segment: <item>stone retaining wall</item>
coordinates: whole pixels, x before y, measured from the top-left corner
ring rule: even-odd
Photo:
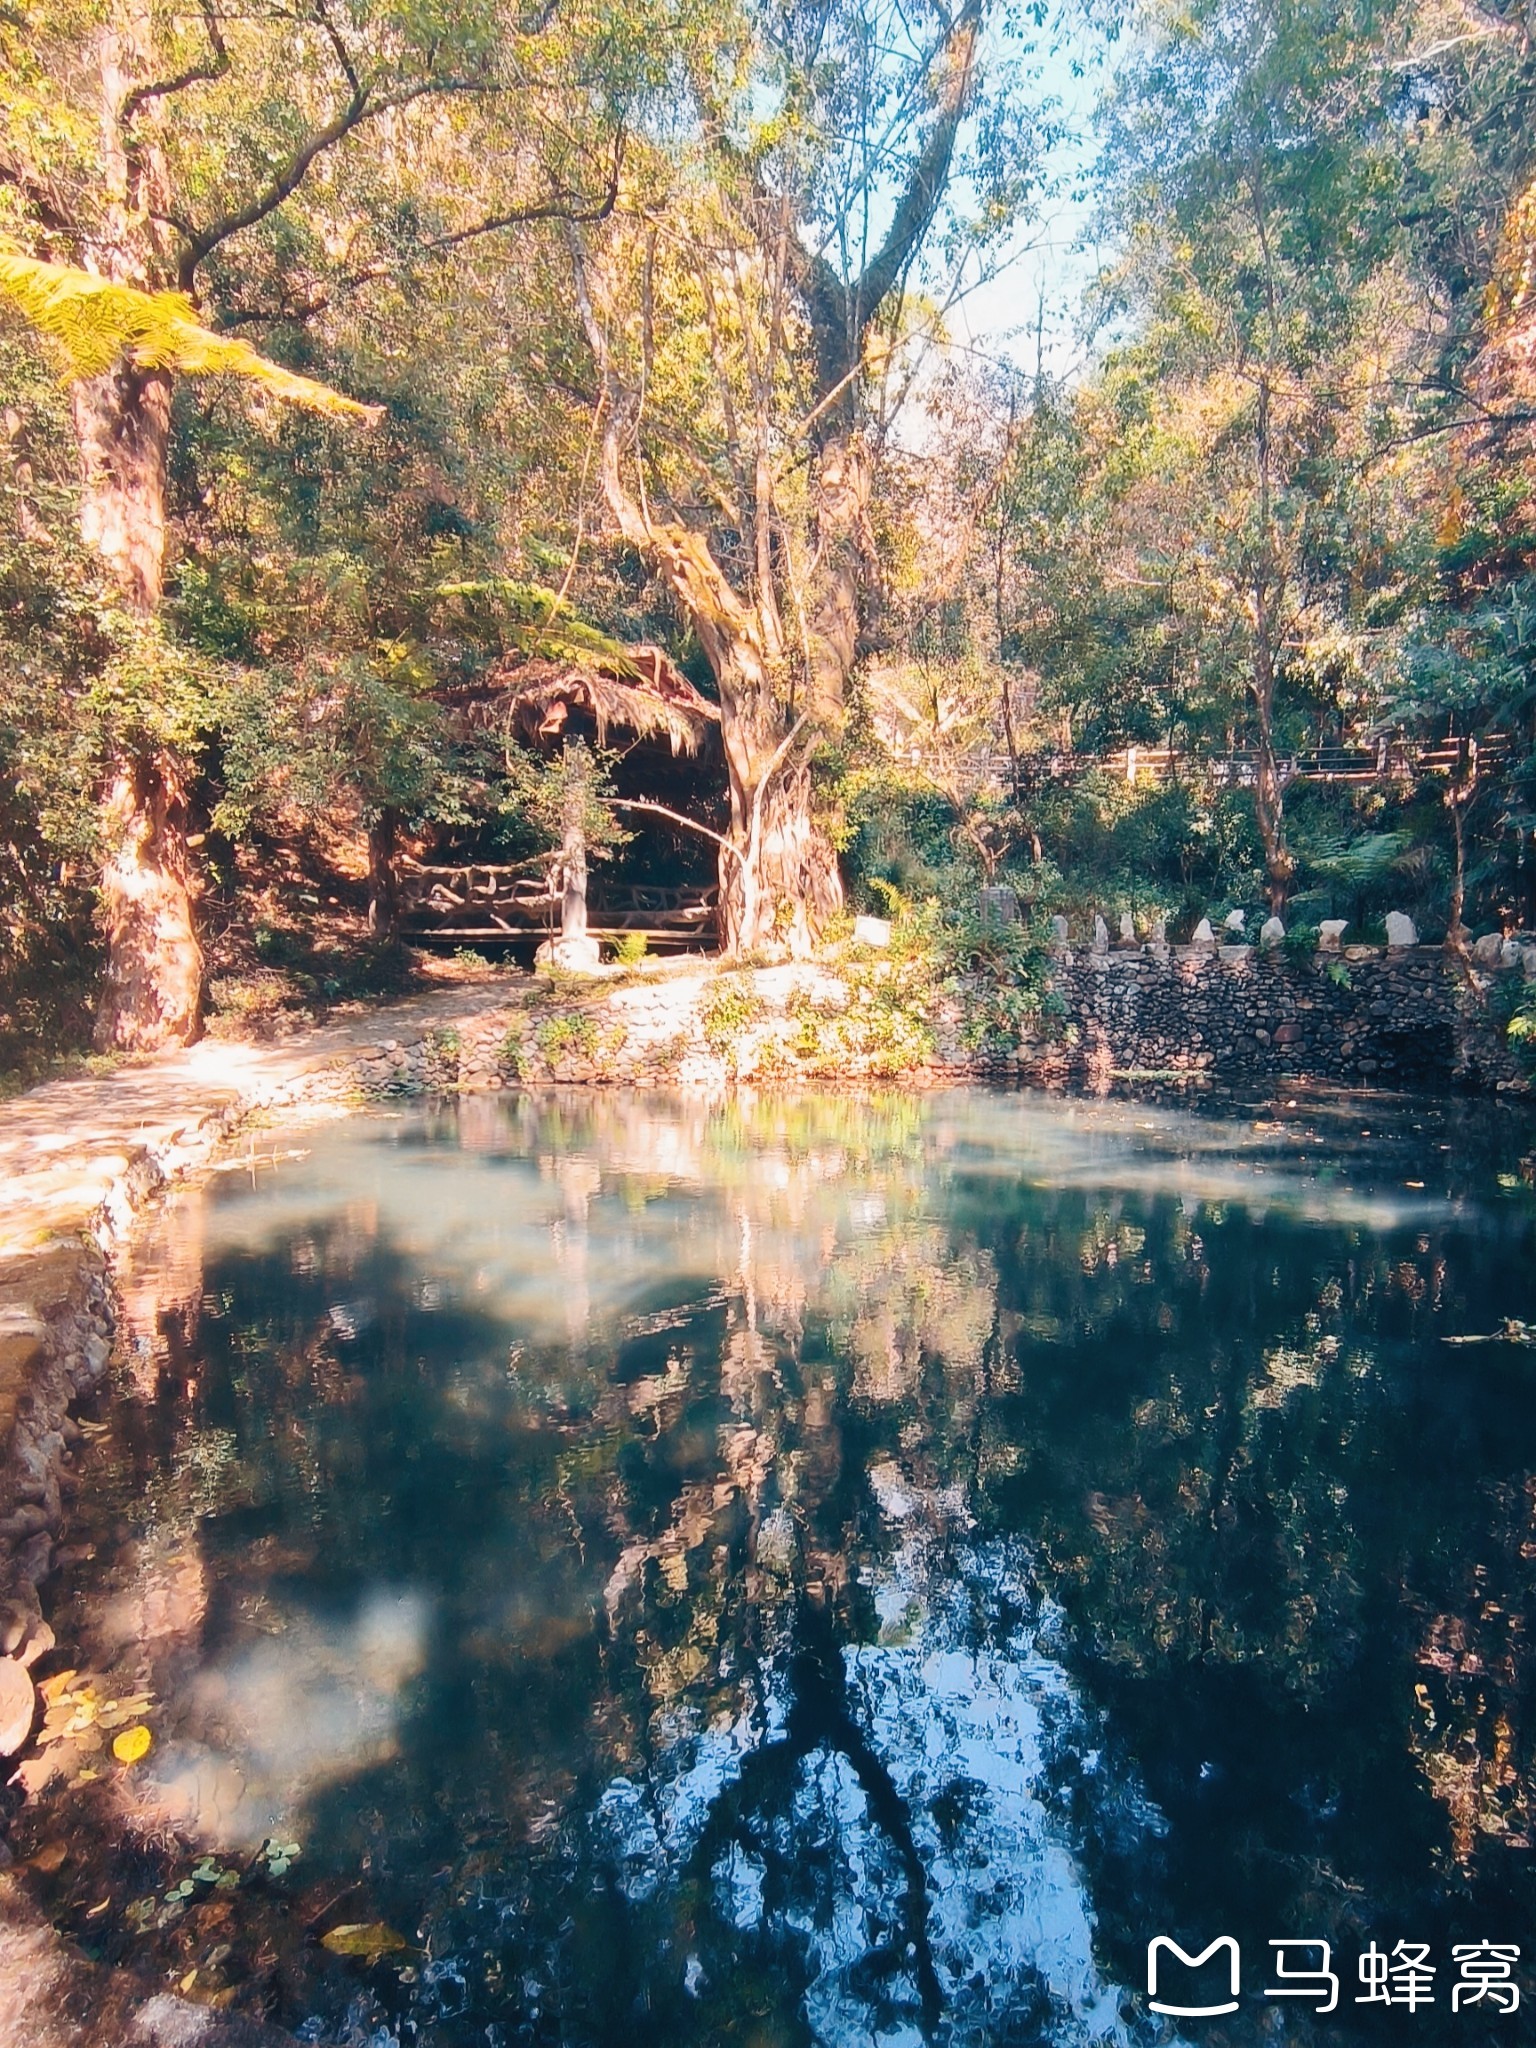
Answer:
[[[1054,969],[1055,988],[1065,1006],[1063,1039],[1027,1047],[1024,1067],[1033,1077],[1091,1079],[1113,1072],[1181,1073],[1234,1082],[1305,1076],[1349,1085],[1435,1090],[1458,1086],[1487,1089],[1520,1086],[1520,1068],[1503,1026],[1511,973],[1475,976],[1440,948],[1417,947],[1391,951],[1362,947],[1297,959],[1280,948],[1265,953],[1248,946],[1170,949],[1162,958],[1146,951],[1064,956]]]

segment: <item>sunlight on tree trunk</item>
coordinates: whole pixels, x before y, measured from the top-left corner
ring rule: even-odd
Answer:
[[[102,829],[105,851],[101,890],[109,957],[95,1031],[97,1050],[135,1052],[191,1043],[200,1033],[202,957],[193,926],[182,786],[171,763],[163,757],[117,764],[103,806]]]
[[[560,863],[562,877],[561,940],[565,946],[586,942],[588,926],[588,871],[584,816],[587,795],[583,788],[574,784],[568,800],[562,836]]]
[[[125,361],[104,374],[75,384],[71,396],[81,462],[80,532],[87,544],[97,550],[136,611],[152,613],[161,599],[166,545],[165,487],[171,392],[170,374],[161,370],[142,370]]]

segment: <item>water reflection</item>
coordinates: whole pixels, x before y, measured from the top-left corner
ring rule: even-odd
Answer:
[[[59,1744],[32,1771],[35,1831],[81,1830],[49,1902],[93,1946],[334,2041],[994,2044],[1164,2040],[1140,1988],[1148,1936],[1238,1934],[1259,1970],[1273,1936],[1325,1937],[1350,1958],[1371,1938],[1518,1940],[1529,1918],[1530,1673],[1536,1456],[1527,1349],[1487,1338],[1534,1311],[1528,1129],[1507,1113],[1307,1097],[1237,1115],[974,1095],[930,1100],[691,1103],[617,1096],[484,1101],[317,1131],[170,1209],[131,1278],[124,1406],[96,1448],[61,1630],[115,1693],[154,1689],[156,1750],[133,1775],[98,1772]],[[101,1897],[169,1889],[194,1851],[245,1861],[242,1885],[132,1916]],[[369,1963],[326,1953],[326,1928],[380,1919],[413,1945]],[[291,1871],[252,1860],[270,1837],[302,1844]],[[1254,2040],[1257,2004],[1210,2039]]]

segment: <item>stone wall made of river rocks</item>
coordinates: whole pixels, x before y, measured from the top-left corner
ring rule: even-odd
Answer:
[[[1055,988],[1064,1005],[1062,1038],[1030,1049],[1028,1068],[1037,1076],[1088,1079],[1124,1072],[1203,1075],[1215,1081],[1246,1082],[1301,1076],[1347,1085],[1415,1089],[1518,1087],[1521,1071],[1503,1025],[1520,971],[1475,975],[1440,948],[1354,948],[1302,958],[1243,945],[1063,956],[1054,967]]]
[[[827,1083],[881,1080],[914,1087],[984,1079],[1098,1085],[1122,1076],[1158,1076],[1243,1085],[1286,1077],[1401,1089],[1519,1089],[1525,1084],[1504,1024],[1521,970],[1476,974],[1438,948],[1356,948],[1308,957],[1235,945],[1058,955],[1051,967],[1053,1011],[1014,1048],[968,1045],[963,1004],[939,999],[927,1015],[933,1043],[906,1062],[889,1035],[848,1033],[836,1021],[855,1012],[861,995],[828,967],[801,964],[745,971],[723,981],[705,970],[537,995],[455,1026],[381,1042],[359,1058],[354,1079],[366,1096],[596,1083],[713,1088],[737,1081]],[[734,1006],[719,997],[725,984],[735,991]],[[807,1017],[828,1025],[806,1035]]]

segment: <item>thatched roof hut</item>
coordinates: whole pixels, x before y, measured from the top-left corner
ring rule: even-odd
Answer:
[[[640,741],[665,742],[674,756],[700,754],[719,731],[719,707],[703,696],[662,650],[653,646],[626,647],[622,663],[591,655],[577,661],[514,654],[499,661],[479,682],[487,707],[504,710],[521,736],[535,742],[561,736],[573,712],[590,721],[599,745],[606,745],[610,731],[621,731]]]

